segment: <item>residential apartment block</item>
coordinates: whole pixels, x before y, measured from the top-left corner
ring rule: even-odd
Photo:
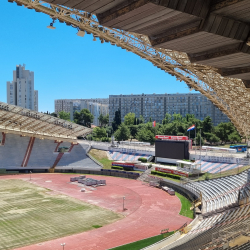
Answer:
[[[206,116],[210,116],[215,126],[221,122],[227,122],[229,121],[228,117],[224,114],[209,100],[204,96],[199,93],[177,94],[160,94],[122,95],[109,95],[109,113],[110,123],[113,121],[115,113],[120,108],[122,121],[124,121],[124,116],[130,112],[135,113],[136,117],[143,116],[147,123],[150,119],[150,118],[154,121],[161,123],[164,118],[166,113],[172,114],[178,113],[184,116],[187,114],[194,114],[197,119],[203,120]]]
[[[57,113],[57,114],[62,111],[69,112],[71,112],[71,105],[73,105],[73,110],[72,108],[73,114],[75,111],[79,111],[82,109],[87,109],[92,113],[94,117],[93,124],[97,126],[99,126],[99,122],[98,118],[101,114],[105,115],[109,114],[109,99],[107,98],[97,98],[93,99],[63,99],[55,100],[55,113]]]
[[[101,114],[105,116],[105,115],[109,114],[109,106],[108,104],[94,103],[95,102],[82,101],[81,104],[81,109],[88,109],[94,117],[93,123],[95,126],[99,126],[100,124],[98,119]]]
[[[13,81],[11,82],[7,81],[7,103],[36,111],[38,111],[38,91],[34,89],[34,72],[27,70],[25,70],[25,65],[21,66],[22,65],[17,65],[15,70],[13,72]]]
[[[70,112],[71,103],[73,103],[73,111],[79,111],[83,108],[81,108],[81,103],[84,102],[88,102],[104,104],[109,105],[109,99],[107,98],[95,98],[91,99],[58,99],[54,101],[55,109],[55,113],[57,114],[62,111],[69,112]]]

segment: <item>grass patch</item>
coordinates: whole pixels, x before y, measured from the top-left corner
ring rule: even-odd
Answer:
[[[96,228],[101,228],[103,226],[97,225],[92,225],[92,227],[98,229]]]
[[[151,245],[173,234],[175,232],[170,232],[163,235],[159,235],[149,238],[138,241],[114,248],[111,249],[113,250],[139,250],[146,247]]]
[[[99,150],[95,149],[91,149],[89,153],[89,154],[102,164],[103,164],[103,169],[111,169],[112,164],[113,160],[109,160],[107,156],[106,151]]]
[[[57,195],[49,190],[21,180],[0,180],[0,211],[1,209],[0,218],[0,250],[16,249],[20,247],[63,237],[69,235],[75,234],[93,229],[93,225],[100,227],[116,221],[123,217],[113,212],[78,200],[64,195]]]
[[[192,203],[186,198],[180,194],[176,192],[175,191],[175,195],[180,199],[182,206],[181,205],[181,210],[179,214],[192,219],[194,218],[193,214],[193,210],[190,210],[190,207],[192,207]]]

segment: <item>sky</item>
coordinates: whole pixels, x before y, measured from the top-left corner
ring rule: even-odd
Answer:
[[[1,11],[0,20],[0,81],[1,85],[0,94],[0,101],[7,103],[6,82],[13,80],[13,71],[18,64],[25,64],[27,70],[34,71],[35,75],[35,88],[39,93],[39,112],[54,112],[54,99],[61,99],[96,98],[108,98],[109,95],[130,94],[150,94],[154,93],[158,94],[171,93],[189,93],[186,83],[176,81],[176,78],[153,66],[153,64],[132,53],[107,43],[101,44],[98,38],[94,43],[92,35],[85,35],[83,38],[76,35],[77,31],[75,28],[62,24],[57,21],[55,24],[56,29],[52,30],[47,28],[51,21],[50,17],[42,13],[38,13],[33,10],[18,6],[14,3],[10,3],[6,0],[0,0],[0,7]]]

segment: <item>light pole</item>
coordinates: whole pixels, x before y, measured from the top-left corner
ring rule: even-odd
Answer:
[[[123,198],[123,212],[125,210],[124,203],[125,199],[125,195]]]
[[[64,245],[65,247],[66,243],[61,243],[61,246],[63,246],[63,250],[64,250]]]
[[[31,180],[31,174],[32,172],[30,170],[30,182]]]

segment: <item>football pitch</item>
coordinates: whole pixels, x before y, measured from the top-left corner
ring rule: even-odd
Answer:
[[[58,238],[69,235],[75,234],[104,226],[120,219],[122,216],[113,212],[78,200],[64,195],[57,194],[51,190],[37,186],[22,180],[13,179],[11,180],[0,180],[0,250],[5,250],[12,249],[45,241]]]

